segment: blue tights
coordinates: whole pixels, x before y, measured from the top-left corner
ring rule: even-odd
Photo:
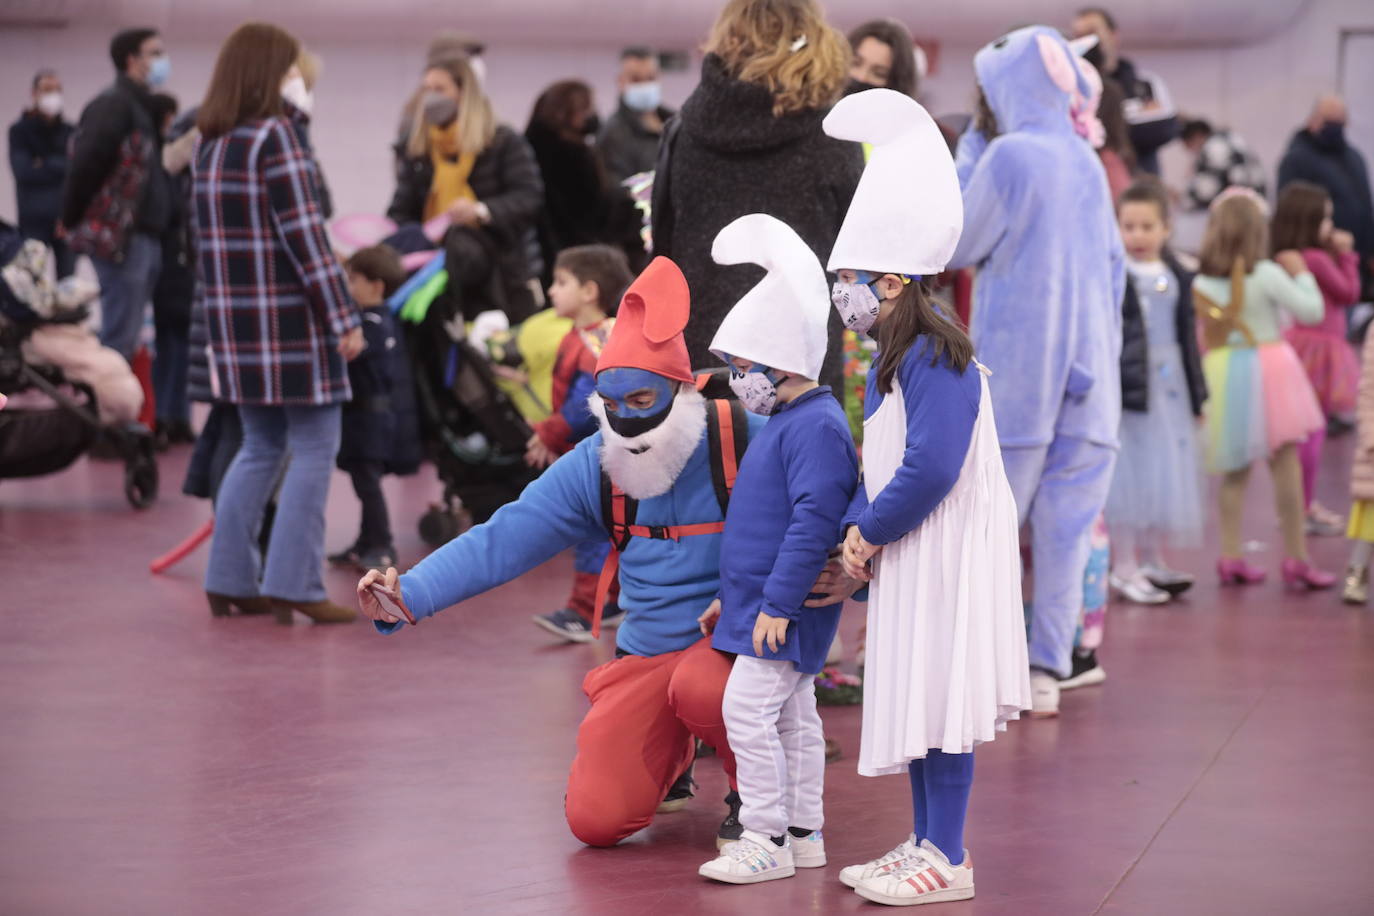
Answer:
[[[948,754],[932,748],[926,758],[909,761],[909,769],[914,815],[914,832],[917,841],[928,840],[947,856],[951,864],[957,865],[963,862],[964,845],[963,833],[974,770],[974,756],[972,752],[964,754]]]

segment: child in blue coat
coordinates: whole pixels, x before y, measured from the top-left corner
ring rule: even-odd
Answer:
[[[806,608],[807,596],[839,539],[839,525],[857,485],[857,457],[844,412],[829,388],[817,384],[827,345],[828,300],[825,276],[813,252],[792,229],[771,216],[750,213],[725,227],[715,241],[713,256],[719,264],[758,263],[769,272],[727,315],[710,349],[730,365],[730,386],[749,411],[771,417],[764,429],[750,440],[730,502],[722,544],[720,603],[703,617],[703,631],[714,623],[713,648],[737,654],[724,696],[723,711],[729,740],[736,757],[743,835],[698,870],[701,875],[726,883],[748,884],[792,876],[796,867],[823,867],[826,863],[821,827],[825,742],[814,693],[814,675],[821,670],[838,625],[841,606]]]

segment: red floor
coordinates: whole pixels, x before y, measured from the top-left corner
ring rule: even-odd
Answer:
[[[714,759],[699,765],[700,796],[613,851],[582,848],[566,830],[560,806],[577,723],[586,705],[578,687],[583,672],[608,656],[609,647],[557,647],[527,619],[564,595],[567,558],[402,636],[384,639],[365,626],[282,629],[266,619],[212,620],[200,594],[204,549],[163,577],[149,576],[146,563],[204,520],[207,505],[175,494],[185,452],[166,458],[164,497],[145,514],[128,510],[118,492],[118,467],[84,462],[56,478],[0,484],[0,574],[7,631],[0,645],[0,914],[284,914],[877,912],[837,882],[837,867],[881,854],[910,829],[905,779],[863,780],[853,770],[859,723],[858,707],[824,710],[828,731],[851,752],[827,772],[829,868],[753,889],[709,885],[694,872],[711,853],[725,785]],[[1370,914],[1374,902],[1374,617],[1325,595],[1285,597],[1276,584],[1222,593],[1205,577],[1189,601],[1164,609],[1114,608],[1104,655],[1110,681],[1066,696],[1058,721],[1018,723],[980,754],[968,838],[978,868],[978,898],[933,909],[933,914]],[[426,477],[389,482],[404,557],[419,556],[412,521],[435,491]],[[330,547],[346,543],[358,512],[341,477],[330,508]],[[1253,494],[1254,537],[1276,542],[1263,484]],[[1342,445],[1330,455],[1330,503],[1340,506]],[[1343,561],[1344,543],[1330,539],[1316,546],[1317,557],[1333,568]],[[330,590],[339,601],[351,595],[352,576],[331,573]],[[1205,550],[1184,563],[1202,573],[1213,557]],[[862,614],[850,611],[844,631],[851,644]]]

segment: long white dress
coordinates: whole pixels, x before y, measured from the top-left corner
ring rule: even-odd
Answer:
[[[905,772],[910,760],[924,758],[932,747],[948,753],[965,753],[993,737],[1030,705],[1026,636],[1022,606],[1017,510],[1002,460],[987,381],[982,377],[979,412],[961,473],[952,490],[919,527],[888,546],[876,557],[868,605],[863,724],[858,772],[866,777]],[[873,501],[903,463],[907,432],[905,400],[897,377],[892,391],[865,424],[863,461],[867,496]]]

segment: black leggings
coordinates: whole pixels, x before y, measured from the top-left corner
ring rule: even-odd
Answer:
[[[351,477],[354,490],[361,503],[362,509],[360,532],[355,549],[360,553],[381,550],[390,550],[393,546],[387,506],[381,485],[381,479],[384,473],[383,464],[377,461],[364,461],[350,464],[346,469]]]

